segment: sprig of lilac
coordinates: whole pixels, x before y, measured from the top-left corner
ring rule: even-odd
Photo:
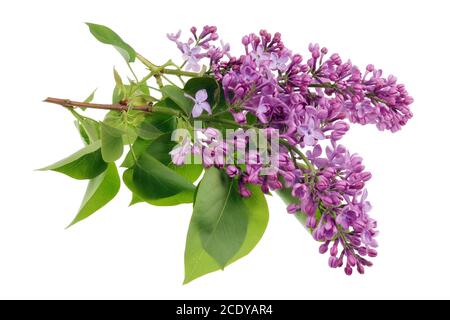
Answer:
[[[319,251],[323,254],[329,251],[329,266],[333,268],[343,267],[347,275],[352,274],[354,267],[360,274],[373,264],[366,259],[377,256],[377,223],[369,215],[371,205],[367,198],[366,184],[371,178],[370,172],[366,171],[361,156],[351,153],[338,142],[350,129],[349,123],[373,124],[380,130],[399,131],[413,115],[409,107],[413,101],[403,85],[398,83],[394,76],[383,77],[381,70],[369,65],[362,71],[350,61],[344,62],[337,53],[328,55],[328,49],[312,43],[308,48],[310,56],[305,62],[302,56],[286,48],[279,33],[272,35],[263,29],[258,35],[252,34],[243,37],[244,53],[238,57],[230,56],[228,45],[220,49],[212,44],[217,39],[216,28],[206,26],[198,37],[195,28],[190,29],[194,36],[185,43],[178,41],[180,34],[169,36],[182,52],[188,69],[200,70],[199,59],[209,58],[209,71],[220,83],[231,114],[237,124],[246,125],[248,115],[253,114],[257,119],[256,126],[264,128],[269,136],[272,129],[279,130],[281,139],[280,164],[275,173],[262,175],[261,171],[264,167],[260,162],[261,154],[250,154],[244,170],[236,164],[225,164],[224,159],[229,156],[234,157],[234,149],[216,140],[217,132],[214,128],[203,129],[202,133],[207,137],[198,145],[193,146],[192,152],[206,154],[202,160],[205,167],[215,166],[224,169],[229,176],[239,180],[239,189],[243,197],[252,196],[247,184],[260,185],[264,193],[283,188],[292,188],[292,195],[298,201],[287,206],[288,212],[303,215],[314,239],[321,243]],[[196,116],[202,111],[198,102],[192,115]],[[247,142],[236,139],[236,144]]]

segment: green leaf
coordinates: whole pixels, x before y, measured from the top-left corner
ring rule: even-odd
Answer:
[[[118,111],[111,111],[107,113],[103,121],[103,123],[111,127],[116,129],[122,133],[122,139],[124,144],[133,144],[137,138],[136,128],[130,123],[142,121],[138,119],[143,117],[144,112],[131,110],[131,111],[125,113]]]
[[[101,141],[95,141],[95,142],[87,146],[70,156],[50,166],[40,169],[42,171],[51,170],[65,174],[75,179],[83,180],[84,179],[91,179],[96,177],[106,170],[107,166],[107,163],[103,161],[100,148],[101,146]]]
[[[92,35],[99,41],[105,44],[111,45],[115,47],[124,58],[128,62],[134,62],[136,58],[136,53],[134,49],[129,45],[121,39],[119,35],[109,28],[105,26],[91,23],[86,23],[88,26]]]
[[[125,93],[124,88],[116,85],[113,91],[112,102],[114,104],[115,104],[119,103],[125,99]]]
[[[123,131],[126,129],[126,125],[124,122],[123,116],[122,112],[114,110],[111,110],[106,114],[104,119],[103,122],[109,126]]]
[[[169,165],[171,162],[171,157],[169,153],[178,143],[171,141],[171,133],[167,133],[162,135],[153,141],[149,146],[146,152],[165,165]]]
[[[167,166],[170,168],[174,171],[188,180],[193,183],[199,178],[203,171],[203,166],[199,164],[187,164],[180,166],[175,165],[171,163]]]
[[[112,102],[115,103],[119,103],[127,98],[127,90],[125,85],[124,85],[122,80],[119,74],[115,68],[114,67],[113,71],[115,82],[115,89],[114,87]]]
[[[94,100],[97,89],[96,89],[83,101],[86,103],[90,103]]]
[[[122,156],[124,148],[123,143],[123,137],[122,139],[123,132],[119,130],[104,123],[101,123],[101,143],[102,141],[101,150],[102,156],[105,162],[113,162],[117,160]]]
[[[150,199],[144,200],[136,194],[138,192],[134,184],[133,179],[133,169],[129,169],[124,172],[123,176],[123,180],[125,184],[133,194],[132,200],[130,206],[138,203],[145,202],[152,205],[159,206],[175,206],[181,204],[192,203],[193,199],[194,191],[185,191],[172,196],[166,198],[156,199]]]
[[[86,145],[90,144],[100,139],[100,124],[96,121],[90,118],[81,115],[71,108],[69,110],[74,116],[77,120],[77,126],[84,141]]]
[[[74,123],[76,127],[79,132],[81,138],[85,145],[86,145],[90,144],[90,140],[84,128],[82,127],[78,121],[75,121]]]
[[[120,178],[115,164],[111,163],[103,173],[90,181],[79,211],[76,217],[71,223],[69,227],[85,219],[100,209],[112,200],[117,194],[120,188]]]
[[[176,129],[176,117],[162,114],[154,114],[146,115],[143,120],[137,127],[137,132],[138,136],[144,139],[149,140],[153,140],[157,138],[164,133],[169,133]]]
[[[267,204],[264,195],[258,186],[248,186],[252,192],[252,197],[243,199],[243,204],[248,210],[248,222],[246,236],[239,250],[230,260],[226,265],[228,266],[251,252],[258,243],[265,231],[269,220],[269,213]],[[192,218],[186,241],[185,260],[185,274],[184,285],[206,274],[222,269],[222,267],[207,253],[203,247],[202,240],[200,236],[200,231],[197,225]],[[204,181],[202,179],[199,189],[201,188]],[[196,203],[199,199],[200,195],[196,197]]]
[[[151,95],[150,94],[150,90],[147,84],[148,83],[139,83],[138,86],[137,92],[147,96]]]
[[[225,267],[226,263],[238,252],[245,238],[247,229],[249,210],[243,203],[243,199],[238,191],[237,184],[237,180],[231,179],[218,169],[212,168],[207,170],[198,191],[192,217],[192,222],[198,229],[203,247],[208,254],[215,259],[222,268]]]
[[[130,206],[132,206],[136,204],[145,202],[145,201],[138,197],[136,194],[132,193],[132,199],[129,205]],[[124,176],[123,179],[125,179]]]
[[[143,121],[141,121],[137,128],[136,132],[139,137],[135,141],[133,148],[134,153],[137,159],[144,152],[153,141],[160,137],[165,133],[169,133],[176,129],[176,121],[175,117],[162,114],[151,114],[149,115],[145,115]],[[133,155],[131,151],[130,151],[125,158],[124,163],[120,166],[128,168],[132,167],[135,163]],[[167,154],[172,150],[168,147],[167,150]],[[168,138],[169,142],[170,143],[170,135]],[[173,144],[169,144],[172,146]],[[161,161],[160,159],[157,160]]]
[[[113,73],[115,82],[117,86],[124,86],[123,81],[120,75],[116,69],[114,67],[113,69]]]
[[[134,170],[133,179],[134,184],[136,187],[136,192],[138,196],[144,199],[157,199],[166,198],[185,191],[194,191],[195,189],[194,185],[188,180],[154,158],[148,151],[142,154],[138,161]]]
[[[157,138],[164,133],[156,127],[152,122],[153,122],[150,117],[148,117],[138,126],[137,131],[137,133],[139,137],[147,140],[153,140]]]
[[[134,166],[135,165],[135,161],[134,157],[139,158],[144,151],[148,148],[152,141],[146,140],[139,138],[138,137],[132,146],[132,151],[130,150],[126,156],[122,164],[121,163],[121,167],[126,168],[130,168]]]
[[[167,85],[169,86],[164,86],[161,90],[164,96],[165,97],[171,99],[186,115],[190,115],[191,114],[194,102],[190,99],[186,97],[184,91],[181,89],[177,87],[172,85]]]
[[[92,102],[94,100],[96,91],[98,90],[96,89],[82,102],[88,103]],[[81,110],[85,111],[88,108],[84,107],[81,107]]]
[[[184,89],[185,92],[195,98],[195,95],[199,90],[204,89],[208,92],[208,101],[211,107],[213,107],[219,102],[220,96],[220,88],[218,82],[214,78],[210,77],[199,77],[195,78],[192,78],[186,82]]]
[[[198,164],[189,164],[181,166],[177,166],[171,163],[171,158],[169,154],[175,143],[171,141],[171,133],[167,133],[162,135],[153,141],[138,139],[133,146],[134,153],[136,157],[140,158],[144,152],[152,156],[157,161],[163,165],[167,166],[166,168],[181,177],[192,183],[196,181],[203,171],[203,167]],[[166,197],[156,199],[148,198],[137,195],[139,192],[134,184],[132,177],[133,175],[133,170],[127,170],[124,174],[124,182],[134,194],[133,197],[132,204],[145,201],[153,205],[162,206],[168,206],[192,202],[194,193],[192,187],[188,190]],[[130,153],[124,163],[129,168],[134,165],[134,156]]]
[[[177,144],[177,143],[171,140],[171,133],[167,133],[162,135],[153,141],[149,146],[146,151],[148,153],[152,155],[156,159],[190,181],[195,182],[201,174],[203,170],[203,166],[199,164],[189,164],[178,166],[172,163],[171,157],[169,153]]]

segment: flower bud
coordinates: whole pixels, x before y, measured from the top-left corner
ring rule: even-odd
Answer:
[[[239,169],[233,165],[229,165],[226,169],[226,173],[232,178],[239,174]]]
[[[329,242],[327,242],[323,244],[319,247],[319,253],[322,254],[326,253],[328,250],[328,248]]]
[[[368,252],[368,256],[372,258],[377,257],[378,254],[376,250],[372,249],[369,249]]]

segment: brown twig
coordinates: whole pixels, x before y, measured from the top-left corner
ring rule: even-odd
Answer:
[[[130,109],[127,105],[117,103],[115,104],[104,104],[90,103],[73,101],[68,99],[64,99],[56,98],[49,97],[43,101],[45,102],[60,105],[67,108],[76,108],[74,107],[86,108],[106,110],[126,111]],[[145,106],[136,106],[131,108],[133,110],[151,112],[151,105],[147,105]]]

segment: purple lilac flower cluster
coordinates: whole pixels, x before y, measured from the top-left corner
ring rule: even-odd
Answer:
[[[380,130],[398,131],[413,116],[409,107],[413,101],[402,84],[398,84],[394,76],[383,78],[382,71],[369,64],[363,72],[349,61],[344,62],[338,54],[328,55],[328,50],[314,43],[309,46],[310,57],[306,59],[286,48],[279,33],[272,35],[263,29],[258,35],[251,34],[242,38],[245,53],[239,57],[230,57],[228,44],[217,48],[212,42],[218,39],[216,28],[206,26],[200,35],[192,28],[193,37],[186,44],[178,41],[180,34],[169,36],[183,53],[188,69],[199,70],[199,59],[209,58],[209,71],[221,84],[230,111],[238,124],[246,124],[250,113],[257,118],[256,127],[264,129],[269,137],[272,129],[279,130],[281,144],[278,170],[271,174],[260,174],[264,166],[260,162],[247,163],[244,170],[235,165],[227,165],[222,158],[215,157],[218,148],[227,153],[227,148],[207,138],[203,147],[211,151],[209,157],[204,158],[205,168],[214,165],[224,169],[230,177],[238,177],[240,193],[246,197],[252,195],[246,184],[257,184],[266,192],[283,188],[292,188],[292,195],[298,200],[287,207],[289,213],[306,215],[306,226],[311,230],[313,238],[321,243],[319,251],[323,254],[329,251],[329,266],[333,268],[343,267],[347,275],[352,274],[354,267],[360,274],[364,273],[364,268],[373,264],[365,258],[377,256],[376,246],[377,224],[368,214],[371,206],[367,199],[366,183],[371,177],[370,172],[366,171],[360,156],[351,153],[338,142],[350,128],[349,123],[374,124]],[[209,128],[204,131],[205,135],[214,136],[215,129]],[[197,107],[195,117],[209,108]],[[248,156],[257,160],[259,155],[255,154]]]
[[[199,34],[196,27],[192,27],[190,31],[192,35],[186,42],[180,42],[181,31],[179,31],[175,34],[167,34],[169,40],[175,42],[178,48],[182,53],[186,70],[200,71],[201,67],[200,61],[204,58],[210,59],[211,63],[216,63],[225,56],[229,56],[230,45],[222,43],[221,49],[213,44],[218,39],[217,28],[214,26],[204,26],[202,31]]]

